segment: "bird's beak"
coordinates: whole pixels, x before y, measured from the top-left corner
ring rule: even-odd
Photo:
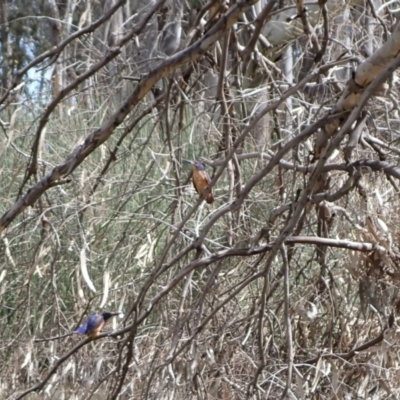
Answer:
[[[183,159],[182,161],[185,163],[192,165],[193,165],[193,162],[191,160]]]
[[[112,316],[116,316],[121,314],[121,312],[115,312],[111,313]]]

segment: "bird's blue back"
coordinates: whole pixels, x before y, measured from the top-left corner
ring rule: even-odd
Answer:
[[[98,314],[93,314],[95,315],[92,315],[88,318],[87,323],[86,334],[90,334],[94,332],[105,322],[103,316]]]
[[[103,316],[98,314],[94,314],[90,316],[89,317],[86,322],[83,323],[75,332],[75,333],[82,334],[87,334],[89,335],[95,332],[96,332],[97,329],[103,325],[105,321],[104,320]]]

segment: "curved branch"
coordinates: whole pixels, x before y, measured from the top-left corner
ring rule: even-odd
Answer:
[[[19,395],[15,400],[19,400],[26,396],[30,393],[34,392],[38,392],[43,389],[46,383],[62,364],[82,347],[88,343],[99,338],[107,336],[107,334],[103,334],[94,339],[88,338],[79,343],[75,346],[63,356],[57,360],[57,361],[51,369],[43,380],[34,386],[28,389]]]
[[[300,367],[307,367],[311,364],[315,364],[322,358],[337,358],[345,360],[349,360],[359,353],[363,352],[380,343],[381,343],[385,336],[386,328],[378,336],[346,353],[337,353],[323,354],[317,357],[308,360],[303,363],[298,365]],[[392,328],[393,323],[389,317],[389,328]]]
[[[39,146],[41,139],[41,134],[43,129],[46,125],[51,114],[60,102],[80,84],[93,75],[112,60],[120,54],[121,48],[132,39],[135,35],[139,35],[146,26],[147,23],[156,12],[165,2],[167,0],[159,0],[138,24],[128,33],[122,38],[106,53],[102,59],[64,88],[59,93],[50,103],[40,119],[36,133],[34,142],[32,148],[31,161],[22,187],[32,174],[36,174],[37,168],[37,158]]]
[[[46,383],[57,370],[59,366],[78,350],[89,342],[107,337],[116,337],[133,331],[149,316],[155,305],[159,303],[186,275],[198,268],[203,267],[229,257],[247,257],[264,253],[270,251],[273,246],[269,244],[263,246],[247,248],[242,248],[230,249],[217,252],[207,257],[195,260],[188,264],[175,276],[171,279],[169,283],[150,300],[148,305],[135,321],[127,326],[116,331],[103,333],[94,339],[88,338],[78,344],[58,360],[41,382],[30,388],[17,397],[17,400],[21,399],[33,391],[39,391],[43,389]],[[285,245],[304,244],[322,245],[363,252],[369,252],[375,250],[386,252],[385,249],[372,243],[362,242],[355,242],[344,240],[340,240],[317,237],[294,236],[288,237],[285,241]],[[258,277],[262,276],[262,272],[248,278],[233,294],[240,292],[245,284],[252,281]],[[209,320],[209,317],[197,328],[193,338],[202,329]],[[361,351],[362,346],[347,354],[352,353],[351,358],[357,351]],[[315,363],[318,358],[307,361],[307,363]],[[227,300],[221,304],[226,304]],[[181,348],[175,356],[182,350]],[[232,295],[228,299],[234,296]]]
[[[70,174],[74,170],[98,147],[108,139],[112,134],[117,126],[123,122],[125,118],[143,98],[147,94],[157,81],[166,76],[184,64],[196,60],[203,54],[237,21],[238,17],[258,0],[241,0],[231,7],[223,17],[200,39],[188,48],[167,59],[151,71],[139,81],[136,87],[119,109],[98,129],[89,135],[84,142],[75,149],[62,164],[58,165],[35,185],[30,188],[27,193],[18,200],[0,219],[0,233],[21,213],[29,206],[32,206],[53,183],[63,177]]]
[[[106,21],[122,6],[126,3],[126,0],[120,0],[112,7],[100,18],[87,27],[80,30],[71,35],[60,43],[60,44],[45,52],[33,60],[27,65],[23,68],[16,72],[11,86],[0,99],[0,104],[3,104],[9,95],[20,83],[23,76],[33,67],[37,65],[46,59],[53,56],[58,56],[66,46],[74,40],[80,37],[85,34],[93,32]],[[0,112],[2,109],[0,107]]]

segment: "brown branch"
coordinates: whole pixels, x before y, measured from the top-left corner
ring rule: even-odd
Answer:
[[[263,246],[244,248],[237,248],[225,250],[214,253],[209,256],[194,261],[186,265],[168,284],[165,288],[149,301],[149,305],[144,313],[138,317],[138,324],[147,317],[154,305],[163,297],[172,290],[181,279],[194,269],[207,266],[226,258],[233,257],[247,257],[264,253],[270,251],[273,247],[272,243]],[[365,252],[369,252],[375,250],[386,252],[386,249],[373,243],[363,242],[355,242],[347,240],[341,240],[317,237],[303,236],[294,236],[286,238],[284,242],[286,245],[303,244],[307,244],[322,245],[356,251]],[[165,271],[177,262],[175,258],[163,266],[163,271]],[[133,326],[128,327],[116,332],[112,335],[117,335],[128,332]],[[151,275],[152,283],[156,275]]]
[[[373,171],[383,172],[390,176],[400,180],[400,167],[397,166],[385,161],[365,159],[367,160],[359,160],[349,164],[343,163],[335,163],[323,165],[322,172],[339,171],[345,171],[351,173],[355,170],[360,170],[364,169],[364,174],[366,169]],[[315,167],[310,167],[291,163],[281,159],[278,165],[287,170],[292,170],[304,173],[312,173]],[[264,153],[255,152],[253,153],[249,153],[237,155],[239,161],[252,158],[261,158],[271,160],[275,155]],[[222,163],[220,160],[212,161],[202,158],[205,164],[212,166],[216,166]]]
[[[54,182],[49,186],[52,187],[53,187],[62,185],[70,183],[72,180],[71,178],[68,178],[64,179]]]
[[[105,333],[100,335],[96,339],[87,338],[76,345],[69,351],[63,356],[57,360],[57,361],[50,370],[44,379],[32,387],[28,389],[19,395],[15,400],[20,400],[26,396],[30,393],[34,392],[38,392],[43,389],[46,383],[62,364],[70,357],[74,354],[82,347],[88,343],[94,340],[98,340],[98,339],[103,337],[110,336]]]
[[[216,307],[212,311],[208,316],[203,319],[202,323],[197,326],[190,337],[183,341],[184,342],[181,346],[166,362],[162,364],[157,367],[159,369],[169,364],[175,360],[182,352],[193,340],[204,328],[215,315],[222,309],[234,298],[247,286],[252,282],[262,276],[265,272],[260,272],[251,275],[243,280],[232,293],[228,296]]]
[[[281,396],[281,400],[285,399],[288,392],[291,386],[292,381],[293,363],[293,356],[294,352],[293,348],[292,331],[291,325],[290,306],[290,282],[289,265],[287,252],[285,244],[282,244],[281,251],[284,273],[284,296],[285,306],[284,313],[286,325],[287,356],[288,362],[286,386]]]
[[[80,30],[71,35],[60,43],[59,45],[43,53],[30,62],[30,63],[23,68],[16,72],[13,78],[13,82],[10,88],[6,92],[0,100],[0,105],[3,104],[9,95],[20,83],[23,76],[33,67],[37,65],[49,57],[58,56],[66,46],[74,40],[80,37],[85,34],[93,32],[113,15],[120,7],[126,3],[126,0],[120,0],[112,7],[100,18],[87,27]],[[0,111],[4,109],[6,105],[0,109]]]
[[[315,72],[308,75],[296,85],[292,87],[282,94],[279,99],[269,105],[267,105],[257,112],[230,149],[222,163],[220,168],[213,177],[212,181],[204,191],[195,204],[187,213],[177,227],[169,242],[166,245],[161,255],[155,268],[155,274],[159,274],[164,271],[165,259],[171,247],[175,242],[183,227],[200,205],[206,196],[221,176],[226,170],[228,164],[245,139],[254,128],[260,119],[269,112],[275,109],[288,98],[302,88],[306,83],[315,79],[322,73],[324,73],[333,67],[349,61],[349,60],[342,59],[318,68]],[[209,222],[203,230],[199,238],[176,256],[174,257],[177,261],[195,247],[201,247],[205,237],[215,222],[228,212],[237,210],[243,202],[245,197],[251,190],[255,183],[249,182],[246,186],[247,194],[242,193],[234,202],[220,209]],[[325,124],[332,118],[338,118],[331,115],[318,121],[314,124],[308,127],[285,146],[281,150],[261,173],[256,176],[257,181],[263,178],[268,172],[268,168],[272,169],[287,152],[305,138],[311,135],[317,129]],[[137,299],[126,315],[128,317],[143,299],[152,282],[152,277],[149,277]],[[0,221],[0,230],[1,228],[1,219]]]
[[[388,162],[375,160],[360,160],[350,165],[352,165],[356,168],[367,167],[374,171],[382,171],[389,175],[394,177],[395,178],[400,179],[400,167],[393,165]]]
[[[66,337],[71,336],[74,334],[72,333],[68,333],[60,336],[56,336],[48,338],[44,338],[36,339],[35,338],[34,343],[46,342],[49,341],[58,340]]]
[[[150,300],[146,308],[133,323],[121,329],[111,332],[106,332],[93,339],[88,338],[78,344],[64,355],[57,362],[51,369],[43,380],[34,386],[22,393],[16,400],[23,398],[28,394],[34,391],[39,391],[43,389],[46,383],[62,363],[63,363],[72,355],[83,346],[93,340],[98,340],[107,337],[117,337],[137,329],[137,326],[141,324],[148,316],[156,304],[160,302],[187,274],[198,268],[203,267],[229,257],[246,257],[264,253],[272,250],[272,245],[267,245],[241,249],[233,249],[225,250],[215,253],[210,256],[195,260],[188,264],[158,293]],[[361,242],[354,242],[343,240],[339,240],[316,237],[306,237],[299,236],[295,237],[290,237],[285,240],[285,244],[311,244],[335,247],[364,252],[369,252],[376,249],[383,251],[386,250],[371,243]],[[259,272],[258,274],[250,277],[230,296],[217,308],[218,311],[224,304],[244,287],[244,284],[250,282],[264,274]],[[193,338],[209,320],[207,317],[195,331]],[[352,351],[362,351],[362,346]],[[314,363],[313,359],[307,363]],[[52,340],[57,338],[51,338],[45,340]],[[35,341],[42,341],[40,338]],[[183,350],[179,349],[178,354]],[[174,353],[174,358],[178,355]]]
[[[356,146],[359,141],[359,139],[366,125],[366,122],[368,117],[368,113],[364,110],[361,114],[357,121],[357,125],[356,126],[349,135],[349,139],[344,150],[344,154],[346,162],[350,163],[352,153]]]
[[[318,52],[315,57],[314,62],[317,63],[322,60],[322,58],[326,52],[329,39],[329,21],[328,12],[326,4],[327,0],[319,0],[319,5],[321,9],[324,23],[323,25],[324,27],[324,35],[322,41],[322,46],[320,50]]]
[[[138,117],[128,125],[124,129],[124,131],[120,137],[112,150],[110,150],[110,156],[105,163],[92,188],[90,193],[92,196],[95,192],[101,181],[111,165],[116,159],[117,154],[123,141],[138,123],[158,105],[165,100],[166,93],[162,93],[152,102],[148,106],[143,109]]]
[[[296,0],[297,16],[300,17],[303,26],[303,30],[306,35],[309,36],[314,47],[314,53],[318,54],[321,50],[320,46],[315,33],[309,21],[308,16],[308,10],[305,6],[304,8],[303,0]]]
[[[277,0],[273,0],[268,2],[254,22],[253,21],[254,29],[253,34],[248,44],[245,48],[242,54],[243,61],[242,70],[243,72],[246,71],[251,55],[254,49],[261,32],[261,31],[275,4]]]
[[[167,0],[159,0],[138,24],[112,47],[108,51],[102,59],[77,78],[67,86],[61,90],[48,106],[40,119],[32,148],[30,164],[21,187],[21,190],[31,175],[36,174],[37,170],[37,157],[39,148],[39,144],[41,140],[41,134],[43,129],[46,125],[51,114],[60,102],[73,90],[81,83],[93,75],[112,60],[120,54],[121,48],[135,36],[140,34],[150,19],[165,2]]]
[[[18,200],[0,219],[0,233],[21,213],[29,206],[32,206],[42,194],[50,188],[52,184],[64,176],[68,175],[80,165],[91,153],[111,136],[117,126],[121,124],[125,118],[150,90],[158,80],[168,75],[176,69],[186,63],[196,60],[204,53],[231,28],[241,14],[254,4],[258,0],[242,0],[234,4],[220,20],[200,39],[188,48],[180,52],[169,58],[151,71],[139,81],[136,87],[126,100],[109,119],[105,121],[101,127],[89,135],[84,142],[73,151],[63,163],[58,165],[35,185],[30,188],[27,193]]]
[[[347,194],[355,187],[356,187],[357,183],[361,177],[361,173],[357,172],[356,173],[352,173],[343,186],[333,193],[328,193],[324,192],[315,194],[312,195],[311,200],[314,203],[318,203],[324,200],[331,202],[335,202]]]
[[[389,36],[388,30],[386,25],[382,18],[376,13],[374,5],[372,0],[367,0],[368,3],[371,9],[371,12],[375,19],[376,18],[379,22],[384,32],[383,36],[383,40],[386,42]]]
[[[309,126],[285,145],[284,145],[280,151],[273,156],[267,166],[252,177],[243,188],[240,195],[236,199],[235,201],[219,209],[212,217],[204,228],[195,245],[199,247],[209,231],[216,221],[228,212],[238,210],[241,206],[247,196],[256,184],[273,170],[274,167],[278,165],[282,157],[293,148],[295,147],[305,139],[313,134],[318,128],[323,126],[328,122],[331,117],[336,118],[336,116],[326,116],[315,123]],[[268,106],[264,109],[262,111],[274,109],[276,105],[273,103],[272,105]],[[227,159],[225,159],[223,165],[220,169],[220,171],[225,170]],[[208,187],[209,190],[214,184],[216,178],[216,176]],[[286,99],[286,92],[280,97]],[[204,190],[202,198],[208,192]],[[301,81],[305,84],[306,77]],[[234,149],[240,139],[240,137],[235,144]],[[249,127],[250,129],[253,125],[253,122]]]
[[[400,58],[399,54],[400,44],[400,24],[398,22],[391,37],[365,61],[359,65],[354,76],[349,82],[333,109],[332,112],[345,111],[351,111],[351,115],[344,124],[345,129],[341,128],[343,121],[342,117],[334,120],[327,124],[317,137],[314,146],[314,160],[318,160],[326,148],[328,141],[335,133],[340,128],[341,133],[335,136],[341,140],[335,140],[337,149],[344,135],[350,128],[352,124],[364,108],[370,97],[373,96],[386,80],[400,65]]]
[[[298,365],[298,367],[307,367],[311,364],[315,364],[322,358],[337,358],[345,360],[349,360],[359,353],[365,351],[374,346],[382,342],[385,332],[387,328],[386,328],[376,337],[365,343],[357,347],[346,353],[339,353],[321,354],[321,355],[308,360]],[[392,328],[394,321],[393,317],[389,317],[389,321],[388,328]]]
[[[337,248],[341,248],[351,250],[363,252],[369,252],[375,250],[386,252],[386,250],[382,247],[378,246],[373,243],[363,242],[356,242],[345,240],[341,240],[326,238],[306,236],[294,236],[292,237],[288,237],[285,242],[287,244],[308,244],[323,245]]]

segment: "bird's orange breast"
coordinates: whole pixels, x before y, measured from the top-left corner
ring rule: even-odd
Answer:
[[[193,167],[193,171],[192,180],[195,189],[200,196],[202,193],[206,188],[210,182],[210,179],[208,175],[205,171],[199,171],[197,168]],[[207,203],[211,204],[213,201],[213,196],[211,192],[207,194],[206,199]]]
[[[94,338],[98,336],[99,336],[100,333],[105,324],[105,322],[100,323],[91,333],[90,332],[88,336],[92,338]]]

